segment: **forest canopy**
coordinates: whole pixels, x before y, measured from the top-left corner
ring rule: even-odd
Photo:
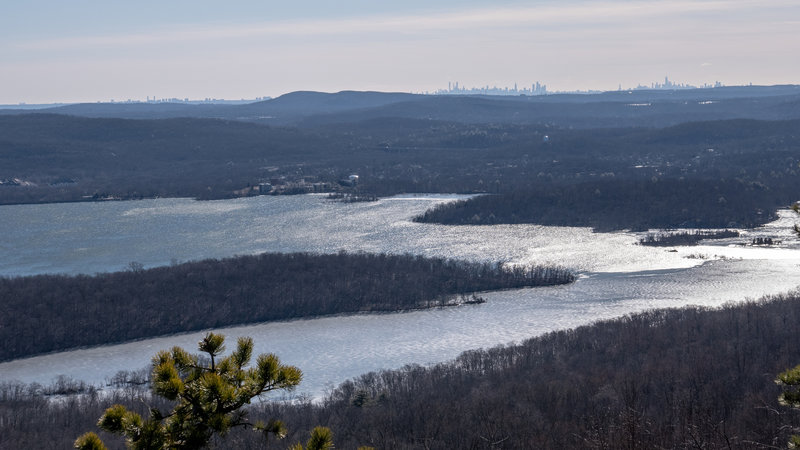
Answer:
[[[0,341],[5,343],[0,349],[0,360],[17,358],[45,352],[225,326],[350,312],[395,311],[453,305],[470,301],[468,294],[483,291],[571,283],[574,279],[572,272],[556,267],[504,267],[500,265],[406,255],[350,253],[341,252],[336,254],[272,253],[215,260],[206,260],[148,269],[134,263],[129,271],[86,276],[44,275],[0,279]]]

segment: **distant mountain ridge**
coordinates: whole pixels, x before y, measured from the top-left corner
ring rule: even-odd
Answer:
[[[427,96],[422,100],[392,103],[370,109],[342,111],[332,114],[310,115],[298,123],[305,126],[335,123],[359,122],[380,117],[388,118],[423,119],[465,123],[509,123],[522,124],[539,123],[565,127],[589,128],[624,127],[648,127],[659,128],[692,121],[726,120],[733,119],[786,120],[800,118],[800,86],[757,88],[724,88],[666,91],[629,91],[582,95],[572,94],[537,96]]]
[[[57,114],[96,118],[152,119],[179,118],[210,118],[262,122],[272,124],[283,125],[295,122],[307,116],[333,113],[379,107],[394,103],[425,98],[419,94],[348,91],[333,93],[326,93],[307,91],[296,91],[273,99],[241,105],[211,104],[159,103],[83,103],[49,108],[17,110],[13,109],[0,110],[0,114]]]
[[[343,91],[335,93],[326,93],[311,91],[295,91],[276,98],[246,105],[247,107],[267,111],[295,111],[306,114],[312,111],[321,112],[330,112],[377,107],[395,103],[425,99],[424,95],[405,93],[388,93],[372,91]]]
[[[303,91],[292,92],[273,99],[241,105],[164,103],[86,103],[31,110],[0,109],[0,114],[43,113],[99,118],[154,119],[175,118],[213,118],[253,122],[282,126],[308,126],[369,120],[379,117],[385,118],[428,119],[467,123],[545,123],[561,126],[592,128],[629,126],[662,127],[690,121],[736,119],[782,120],[800,118],[800,86],[793,85],[775,86],[748,86],[699,89],[610,91],[596,94],[557,94],[538,96],[499,96],[431,95],[366,91],[345,91],[334,93]]]

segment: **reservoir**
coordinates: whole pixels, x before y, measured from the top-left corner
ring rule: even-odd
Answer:
[[[411,218],[437,203],[456,200],[458,196],[399,196],[368,203],[345,204],[327,201],[323,196],[306,195],[200,202],[187,199],[161,199],[122,202],[0,206],[0,276],[17,276],[44,273],[88,274],[126,269],[132,261],[148,267],[206,258],[279,251],[407,253],[510,264],[544,264],[564,266],[580,274],[578,281],[570,285],[486,293],[484,304],[390,314],[358,314],[243,326],[219,330],[231,339],[243,335],[254,337],[256,353],[274,352],[285,362],[300,367],[305,375],[298,391],[316,397],[345,379],[373,370],[397,368],[407,364],[430,364],[449,359],[466,350],[518,342],[549,331],[573,327],[650,308],[696,305],[712,306],[789,291],[800,284],[800,247],[790,232],[794,217],[783,211],[781,219],[757,230],[745,230],[740,238],[705,242],[698,247],[648,247],[636,245],[643,233],[593,233],[590,229],[531,225],[449,226],[413,223]],[[201,332],[46,355],[0,363],[0,381],[49,382],[59,374],[99,384],[119,370],[135,370],[146,366],[155,352],[177,345],[195,351]],[[746,245],[756,236],[782,240],[782,245],[763,247]]]

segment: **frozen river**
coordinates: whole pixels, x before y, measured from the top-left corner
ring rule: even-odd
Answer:
[[[592,233],[590,229],[525,225],[475,226],[455,227],[412,223],[410,218],[438,202],[453,200],[454,196],[396,197],[373,203],[344,204],[328,202],[319,196],[293,196],[198,202],[186,199],[166,199],[125,202],[8,206],[0,207],[0,275],[13,276],[40,273],[89,273],[123,269],[132,261],[151,266],[196,259],[273,251],[355,251],[409,253],[515,264],[558,264],[582,274],[573,285],[486,293],[484,304],[393,314],[363,314],[235,327],[219,330],[231,338],[245,334],[254,338],[257,352],[276,352],[284,362],[299,366],[306,374],[299,390],[317,397],[328,387],[368,371],[414,363],[427,364],[450,359],[465,350],[519,341],[555,329],[572,327],[649,308],[692,304],[712,306],[791,290],[800,284],[800,252],[790,233],[791,216],[737,238],[696,247],[656,248],[635,245],[640,233]],[[100,384],[117,371],[143,368],[156,351],[178,345],[193,350],[203,333],[192,333],[16,360],[0,364],[0,379],[47,383],[60,374]],[[770,236],[793,244],[767,248],[740,245],[758,236]]]

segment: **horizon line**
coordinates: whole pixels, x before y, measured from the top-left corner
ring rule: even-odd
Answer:
[[[455,95],[505,97],[510,94],[489,93],[481,94],[480,90],[485,90],[488,85],[481,87],[458,87],[458,82],[455,82],[456,89],[417,92],[409,91],[389,91],[344,89],[339,91],[307,90],[298,90],[286,92],[274,97],[266,96],[249,98],[231,99],[209,97],[192,99],[187,97],[182,98],[174,97],[151,98],[118,100],[114,99],[89,101],[55,101],[43,103],[29,103],[25,102],[11,103],[0,103],[0,109],[12,109],[16,107],[30,108],[77,105],[82,104],[217,104],[225,103],[236,104],[247,104],[272,100],[288,95],[298,93],[337,94],[352,92],[352,93],[398,94],[441,96]],[[652,83],[651,86],[640,85],[631,87],[606,90],[584,89],[547,91],[539,94],[532,94],[525,91],[527,85],[522,89],[512,88],[507,86],[501,87],[494,86],[487,88],[492,91],[506,91],[525,96],[580,95],[592,95],[616,92],[635,91],[639,92],[648,91],[677,91],[711,89],[732,88],[800,87],[800,83],[778,84],[759,84],[723,85],[719,83],[712,85],[706,83],[702,87],[683,83],[673,83],[668,87],[651,87],[659,83]]]

